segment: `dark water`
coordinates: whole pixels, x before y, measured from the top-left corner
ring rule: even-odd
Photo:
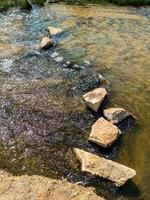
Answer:
[[[123,8],[111,6],[92,6],[86,7],[72,6],[68,6],[61,4],[54,4],[45,6],[41,8],[35,6],[33,10],[29,13],[14,9],[0,14],[0,99],[0,168],[11,172],[18,175],[25,174],[36,174],[58,178],[64,177],[74,181],[82,181],[86,184],[90,184],[95,185],[98,193],[110,200],[123,200],[138,199],[150,200],[150,195],[149,189],[150,183],[150,160],[149,156],[150,144],[149,134],[150,130],[149,124],[150,116],[150,57],[149,53],[150,45],[149,41],[150,29],[150,8],[148,7],[138,9],[129,7]],[[133,113],[136,117],[140,127],[127,127],[129,120],[126,124],[123,136],[114,147],[112,151],[104,152],[96,146],[89,143],[87,141],[91,125],[99,116],[86,109],[82,96],[86,92],[100,85],[98,78],[98,73],[103,74],[108,81],[103,85],[108,89],[109,95],[109,101],[103,106],[121,106]],[[119,190],[106,186],[100,181],[81,173],[78,162],[73,151],[73,147],[78,147],[100,155],[103,153],[105,157],[109,157],[121,163],[133,168],[137,171],[137,175],[134,179]],[[55,38],[55,46],[50,50],[46,52],[40,51],[39,44],[43,36],[48,35],[47,28],[49,25],[63,28],[63,33]],[[56,51],[63,60],[58,64],[51,55]],[[64,66],[62,65],[68,61],[72,61],[70,65]]]

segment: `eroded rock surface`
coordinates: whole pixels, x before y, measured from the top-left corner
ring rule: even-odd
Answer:
[[[81,162],[81,166],[82,171],[90,172],[91,174],[96,175],[111,181],[117,186],[119,187],[123,185],[127,180],[132,178],[136,175],[136,171],[130,168],[115,162],[98,156],[80,149],[75,148],[74,150],[78,158]]]
[[[48,49],[53,46],[53,40],[48,37],[43,37],[41,42],[40,47],[42,49]]]
[[[65,180],[57,180],[39,176],[28,176],[26,175],[18,177],[16,176],[12,176],[12,175],[2,171],[0,171],[0,200],[105,200],[94,193],[94,189],[90,188],[85,188],[76,184],[70,183]]]
[[[124,109],[122,108],[116,108],[110,107],[112,108],[108,108],[103,111],[104,115],[107,119],[108,120],[114,124],[117,124],[126,118],[131,115],[131,114]]]
[[[62,31],[62,29],[60,28],[49,26],[48,29],[52,37],[53,36],[54,36],[61,33]]]
[[[110,147],[113,143],[113,142],[117,140],[117,139],[121,133],[121,131],[117,128],[119,127],[117,127],[110,122],[106,120],[102,117],[100,118],[92,125],[92,129],[89,137],[89,141],[96,143],[101,146],[107,148],[105,147]]]
[[[83,95],[84,100],[86,101],[88,107],[92,109],[92,110],[96,112],[98,111],[101,104],[107,94],[107,92],[105,88],[98,88],[94,90],[85,94],[86,95]]]

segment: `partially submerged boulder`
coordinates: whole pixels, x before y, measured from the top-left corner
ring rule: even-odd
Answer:
[[[115,141],[116,141],[119,136],[120,136],[121,132],[118,128],[118,127],[114,125],[110,122],[106,120],[102,117],[100,118],[92,125],[92,129],[88,140],[97,144],[101,146],[106,148],[110,147],[113,143]]]
[[[77,156],[81,163],[81,167],[82,171],[90,172],[90,173],[94,175],[99,176],[108,180],[112,181],[115,185],[119,187],[123,185],[127,180],[132,178],[136,175],[136,171],[130,168],[115,162],[98,156],[80,149],[75,148],[74,150]]]
[[[48,37],[43,37],[41,42],[40,47],[42,49],[48,49],[53,46],[53,42],[54,44],[53,40]]]
[[[54,36],[61,33],[63,30],[60,28],[49,26],[48,29],[52,37],[53,36]]]
[[[83,96],[83,97],[86,102],[88,107],[92,109],[93,111],[98,112],[100,106],[102,102],[107,94],[107,92],[105,88],[98,88],[96,89],[92,90],[94,91],[89,92],[84,95]]]
[[[123,120],[131,115],[131,114],[124,109],[123,108],[119,108],[111,107],[112,108],[108,108],[103,111],[104,115],[105,118],[114,124],[117,124]]]

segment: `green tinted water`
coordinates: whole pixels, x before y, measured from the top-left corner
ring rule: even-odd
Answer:
[[[92,5],[85,7],[73,6],[57,4],[52,4],[41,8],[35,7],[29,14],[16,9],[0,14],[0,92],[1,96],[0,103],[0,167],[15,174],[39,174],[51,177],[65,177],[70,180],[93,184],[93,179],[80,172],[79,164],[73,152],[73,147],[77,147],[97,153],[99,155],[102,153],[99,148],[88,143],[87,140],[91,126],[98,116],[86,109],[85,105],[82,99],[82,94],[99,85],[98,77],[98,73],[102,73],[110,83],[105,85],[109,92],[109,102],[106,106],[115,105],[123,107],[134,114],[139,122],[139,128],[127,128],[119,143],[114,147],[112,152],[103,152],[104,155],[133,168],[137,171],[137,175],[133,180],[133,182],[126,185],[119,190],[107,189],[100,183],[96,182],[97,192],[110,200],[142,199],[149,200],[150,196],[149,187],[150,183],[149,179],[150,173],[150,160],[149,156],[150,144],[149,134],[150,130],[149,124],[150,116],[150,65],[149,50],[150,46],[149,42],[150,26],[150,8],[148,7],[138,9],[129,7],[125,8],[110,6],[96,6]],[[47,52],[40,51],[38,47],[39,43],[44,35],[48,35],[47,29],[48,25],[61,27],[64,30],[62,35],[55,38],[55,47]],[[62,63],[56,63],[51,56],[56,50],[63,59]],[[63,63],[70,60],[79,66],[64,67]],[[86,64],[87,59],[91,64]]]

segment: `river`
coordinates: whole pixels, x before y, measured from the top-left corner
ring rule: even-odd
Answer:
[[[130,7],[122,7],[110,5],[105,6],[99,5],[78,6],[59,4],[50,4],[43,7],[35,6],[29,13],[16,8],[12,8],[5,12],[0,14],[0,97],[0,168],[4,169],[17,175],[26,174],[35,174],[58,178],[64,177],[71,181],[81,181],[86,185],[90,185],[95,186],[98,194],[105,197],[110,200],[150,200],[150,194],[149,188],[150,184],[150,137],[149,139],[150,128],[149,124],[150,116],[150,7],[142,7],[138,8]],[[99,73],[103,75],[107,80],[103,85],[108,89],[109,93],[108,99],[105,106],[120,106],[128,110],[136,116],[138,126],[131,126],[129,121],[123,129],[123,134],[121,138],[111,151],[103,152],[97,147],[87,142],[91,124],[100,116],[87,109],[81,96],[86,92],[100,85],[98,78]],[[133,181],[128,183],[120,189],[113,188],[81,172],[78,161],[73,152],[73,147],[79,147],[104,156],[131,167],[136,170],[137,174]],[[40,51],[39,46],[42,37],[48,35],[47,26],[54,26],[63,28],[63,33],[55,38],[55,44],[53,48],[48,51]],[[51,56],[55,51],[63,58],[63,62],[57,63]],[[75,65],[67,66],[62,65],[70,60]]]

